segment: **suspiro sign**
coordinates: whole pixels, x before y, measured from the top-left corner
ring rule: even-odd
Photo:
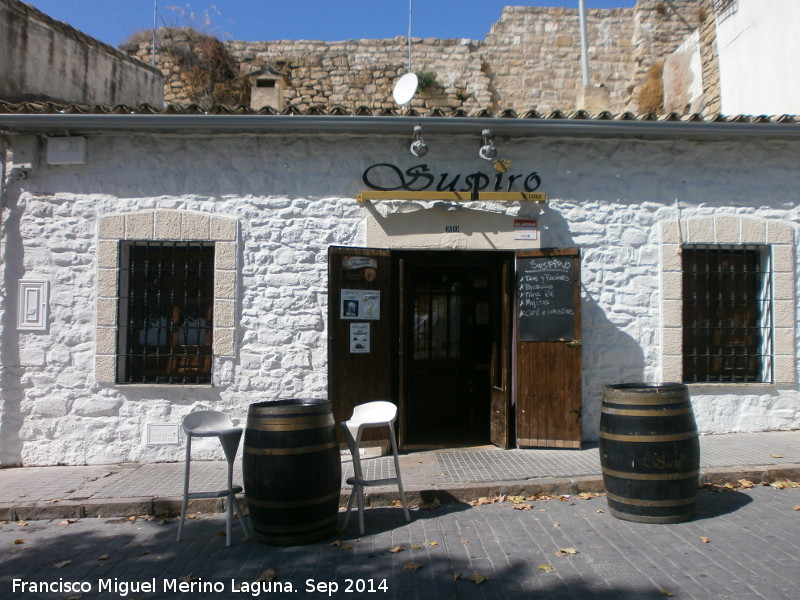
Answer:
[[[395,191],[399,190],[416,191],[459,192],[479,192],[484,191],[509,192],[513,191],[534,192],[541,186],[541,177],[535,172],[524,174],[514,174],[497,172],[490,175],[479,171],[468,173],[433,172],[426,163],[415,165],[404,170],[396,165],[388,163],[377,163],[366,168],[361,176],[365,185],[374,190],[383,191]]]

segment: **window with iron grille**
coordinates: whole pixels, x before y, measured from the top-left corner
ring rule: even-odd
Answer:
[[[760,246],[704,246],[683,246],[682,251],[683,313],[683,363],[684,383],[717,383],[772,382],[771,275],[769,247]]]
[[[211,382],[213,306],[214,244],[205,242],[138,241],[134,242],[121,242],[120,253],[118,363],[118,381],[122,383],[201,384]]]

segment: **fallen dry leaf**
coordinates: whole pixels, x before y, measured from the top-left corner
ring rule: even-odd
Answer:
[[[405,550],[403,546],[402,545],[399,545],[392,547],[390,550],[391,553],[396,553],[401,552]]]
[[[781,454],[772,454],[771,457],[774,458],[783,458],[785,457]]]
[[[13,542],[13,544],[17,545],[21,544],[25,544],[25,541],[21,539],[15,539]]]
[[[597,512],[596,513],[602,514],[603,512],[604,514],[604,510],[600,509],[595,511]]]
[[[575,548],[560,548],[555,554],[556,556],[561,557],[568,555],[575,554],[579,553],[578,552]]]
[[[707,543],[706,544],[710,542],[710,538],[709,537],[701,536],[700,539],[703,543]]]
[[[800,483],[787,480],[780,480],[771,483],[770,485],[774,488],[784,490],[782,489],[787,489],[800,487]]]
[[[415,550],[422,549],[423,547],[422,545],[418,544],[412,544],[411,543],[410,548]]]
[[[665,596],[666,597],[672,597],[675,595],[667,590],[662,590],[664,589],[660,590],[661,595]]]
[[[439,544],[439,542],[435,541],[433,541],[428,544],[431,546],[438,546]]]
[[[532,505],[528,504],[514,504],[511,509],[520,510],[530,510],[533,508]]]
[[[100,561],[108,560],[109,556],[108,554],[104,554],[97,557],[97,560]]]
[[[472,579],[470,580],[479,585],[483,583],[489,579],[489,578],[481,574],[476,572],[471,578]]]
[[[800,511],[800,505],[797,505],[793,507],[793,510],[798,511]]]
[[[195,581],[199,581],[201,577],[191,574],[187,574],[189,575],[182,576],[178,579],[182,582],[188,583],[189,582]]]
[[[342,541],[338,539],[336,540],[329,545],[332,547],[338,547],[342,545]]]
[[[551,525],[556,528],[560,527],[560,523],[556,522],[555,522]]]
[[[70,564],[71,562],[70,560],[66,560],[58,563],[54,563],[52,566],[59,569],[64,567]]]
[[[539,564],[538,569],[548,573],[556,572],[555,571],[554,567],[549,563],[545,563],[547,564],[540,565]]]
[[[420,563],[414,561],[410,561],[406,563],[405,562],[404,569],[407,570],[416,570],[421,569],[423,565]]]
[[[256,581],[261,582],[271,582],[276,580],[276,572],[271,568],[262,572],[256,580]]]
[[[742,488],[746,489],[750,489],[754,487],[755,484],[751,481],[744,479],[739,479],[738,482]]]
[[[600,494],[592,492],[584,492],[579,494],[580,497],[587,500],[601,496],[600,495]]]

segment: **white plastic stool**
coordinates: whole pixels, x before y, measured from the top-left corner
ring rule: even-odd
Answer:
[[[346,528],[348,523],[354,499],[357,498],[359,518],[360,534],[364,535],[364,487],[397,484],[406,520],[411,520],[402,484],[398,453],[393,425],[397,414],[397,408],[393,403],[385,401],[373,401],[355,407],[351,419],[342,423],[345,438],[352,456],[354,475],[345,481],[353,487],[348,503],[346,515],[342,528]],[[359,444],[363,430],[378,427],[388,427],[390,441],[394,459],[395,477],[375,480],[368,480],[364,479],[360,461]]]
[[[181,541],[188,499],[227,497],[226,514],[226,546],[230,546],[231,532],[234,509],[238,515],[246,539],[251,536],[250,528],[242,513],[241,508],[235,495],[242,492],[242,486],[233,486],[233,464],[243,431],[241,427],[235,427],[229,415],[219,411],[196,411],[186,416],[183,420],[183,429],[186,435],[186,454],[184,474],[184,487],[180,519],[177,536],[177,541]],[[222,490],[210,492],[199,492],[189,493],[190,466],[191,454],[191,442],[193,437],[211,437],[218,436],[228,462],[227,477],[227,487]]]

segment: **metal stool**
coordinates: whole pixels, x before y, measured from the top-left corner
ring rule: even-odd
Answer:
[[[227,498],[226,509],[226,546],[230,546],[233,511],[237,513],[246,539],[251,536],[250,528],[242,513],[241,508],[235,495],[242,492],[242,486],[233,486],[233,464],[243,431],[241,427],[235,427],[227,413],[216,411],[196,411],[186,416],[183,420],[183,429],[186,435],[186,454],[184,474],[184,487],[180,519],[177,536],[177,541],[181,541],[188,500],[203,498]],[[199,492],[189,493],[190,466],[191,454],[191,443],[193,437],[211,437],[218,436],[228,462],[227,475],[227,487],[222,490],[211,492]]]
[[[347,479],[346,483],[353,487],[348,503],[346,515],[342,528],[346,529],[355,497],[358,501],[358,506],[360,534],[364,535],[364,487],[397,484],[406,520],[410,522],[410,515],[402,484],[398,453],[393,425],[397,414],[397,408],[393,403],[385,401],[375,401],[355,406],[352,418],[341,424],[344,431],[344,436],[352,456],[354,476]],[[363,430],[376,427],[388,427],[390,441],[394,459],[395,477],[375,480],[364,480],[360,459],[359,444]]]

